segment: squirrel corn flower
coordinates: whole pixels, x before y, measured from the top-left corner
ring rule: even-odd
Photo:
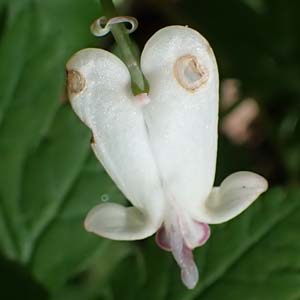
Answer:
[[[213,52],[207,41],[196,31],[184,26],[170,26],[160,30],[152,36],[145,46],[141,58],[141,68],[150,85],[150,94],[133,95],[130,89],[130,74],[123,62],[114,55],[104,50],[96,49],[84,49],[75,54],[67,64],[69,97],[73,108],[83,122],[91,129],[93,137],[91,144],[93,151],[108,173],[133,206],[127,207],[114,203],[100,204],[91,210],[85,220],[85,228],[89,231],[110,239],[119,240],[135,240],[147,238],[157,232],[156,237],[157,244],[162,248],[171,252],[181,269],[182,280],[188,288],[193,288],[198,280],[198,271],[193,259],[192,250],[206,242],[210,234],[209,225],[225,222],[235,217],[250,205],[268,186],[267,181],[259,175],[249,172],[237,172],[227,177],[219,187],[213,187],[215,172],[217,148],[218,102],[218,70]]]

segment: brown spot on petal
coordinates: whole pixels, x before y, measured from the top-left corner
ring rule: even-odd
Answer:
[[[93,144],[95,144],[95,141],[93,133],[92,134],[92,135],[90,139],[90,143]]]
[[[206,83],[208,79],[208,73],[207,69],[200,65],[200,64],[196,57],[192,55],[186,55],[178,58],[175,63],[173,71],[176,79],[179,84],[188,91],[193,92]]]
[[[78,71],[74,70],[71,70],[67,71],[67,88],[69,93],[73,94],[77,94],[81,92],[85,87],[85,80],[83,76]]]

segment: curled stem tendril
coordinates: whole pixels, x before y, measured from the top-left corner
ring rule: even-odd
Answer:
[[[91,31],[95,36],[99,37],[103,36],[107,34],[111,31],[111,26],[114,24],[125,23],[129,23],[131,27],[130,29],[127,29],[127,33],[129,34],[133,32],[137,29],[138,25],[138,22],[136,18],[129,16],[121,16],[110,18],[109,20],[104,16],[103,16],[95,20],[91,26]]]
[[[149,86],[147,81],[140,67],[139,59],[136,55],[132,41],[129,37],[129,33],[131,33],[137,28],[138,24],[137,20],[135,18],[126,16],[119,16],[113,4],[112,0],[99,0],[104,13],[107,18],[102,17],[98,19],[92,24],[91,29],[92,33],[97,36],[101,36],[105,35],[110,32],[112,33],[120,51],[120,57],[126,65],[130,73],[131,79],[131,89],[134,95],[147,94],[149,91]],[[128,30],[123,23],[128,23],[132,26]]]

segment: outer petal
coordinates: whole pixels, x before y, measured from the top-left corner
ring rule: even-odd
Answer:
[[[206,212],[205,218],[203,221],[208,223],[215,224],[225,222],[235,217],[243,211],[256,200],[259,195],[267,190],[268,184],[266,180],[260,175],[250,172],[243,172],[245,171],[235,173],[229,176],[222,182],[220,187],[214,188],[204,204],[202,210]]]
[[[117,240],[121,239],[124,240],[134,240],[142,238],[149,236],[153,234],[153,225],[151,220],[147,220],[147,216],[143,215],[140,210],[134,207],[129,207],[125,208],[124,206],[114,203],[107,203],[105,204],[101,204],[93,208],[89,213],[85,220],[85,228],[89,231],[97,234],[104,237]]]
[[[197,32],[189,28],[181,26],[171,26],[162,29],[155,33],[147,43],[141,57],[141,66],[150,86],[150,94],[151,103],[143,108],[145,118],[149,132],[152,147],[162,176],[165,189],[170,196],[181,208],[189,210],[191,214],[199,207],[199,203],[206,199],[212,187],[214,179],[217,145],[218,97],[218,73],[214,55],[207,41]]]
[[[141,212],[131,209],[126,209],[114,204],[101,205],[90,213],[86,222],[88,229],[110,238],[117,239],[141,239],[154,233],[160,225],[162,221],[165,203],[157,168],[149,144],[143,116],[140,107],[136,105],[134,97],[130,91],[130,75],[125,65],[115,56],[107,51],[96,49],[85,49],[74,55],[67,64],[69,96],[73,108],[80,118],[93,132],[92,147],[96,155],[121,190],[132,203]],[[135,218],[138,214],[140,220],[139,226],[131,226],[132,223],[136,224]],[[118,222],[117,216],[121,218]],[[147,227],[144,231],[143,225]]]

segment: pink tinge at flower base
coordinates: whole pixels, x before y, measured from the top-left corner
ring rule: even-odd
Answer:
[[[135,100],[137,105],[142,106],[144,106],[150,103],[151,99],[149,97],[147,93],[144,93],[137,95],[134,97],[134,101]]]
[[[237,172],[227,177],[219,187],[213,187],[215,172],[217,148],[218,102],[218,72],[213,52],[206,40],[195,30],[181,26],[170,26],[160,30],[152,36],[145,46],[141,58],[141,67],[150,87],[149,94],[133,95],[130,89],[130,74],[123,62],[111,53],[98,49],[87,49],[79,51],[67,62],[69,96],[72,107],[81,120],[89,127],[93,135],[92,150],[116,184],[133,206],[127,207],[114,203],[102,203],[92,209],[85,220],[85,228],[89,231],[101,236],[115,240],[137,240],[146,238],[156,233],[156,242],[162,248],[172,253],[181,270],[181,276],[184,283],[188,288],[194,288],[198,280],[198,270],[193,258],[192,250],[206,242],[210,234],[209,225],[225,222],[235,217],[248,207],[257,197],[267,189],[267,181],[261,176],[251,172]]]
[[[167,251],[171,251],[176,261],[181,269],[181,276],[183,281],[187,287],[192,288],[196,285],[199,276],[198,274],[198,270],[195,264],[193,256],[192,251],[195,247],[202,246],[208,239],[210,235],[210,229],[207,224],[194,221],[192,221],[197,239],[192,245],[185,234],[186,224],[182,223],[177,215],[175,215],[173,220],[172,220],[171,224],[166,224],[161,227],[156,234],[156,242],[159,247]]]

